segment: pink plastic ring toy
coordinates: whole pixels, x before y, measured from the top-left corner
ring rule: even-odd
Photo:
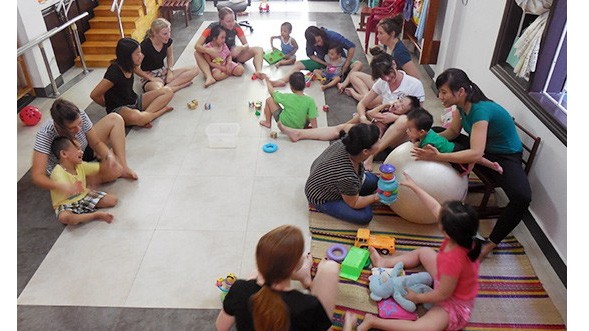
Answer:
[[[347,247],[341,244],[333,244],[328,248],[326,253],[328,258],[336,262],[341,263],[345,258],[348,252]]]

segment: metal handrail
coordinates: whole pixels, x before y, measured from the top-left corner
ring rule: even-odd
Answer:
[[[119,29],[121,34],[121,38],[123,38],[125,37],[123,29],[123,27],[120,15],[124,1],[125,0],[120,0],[120,4],[118,1],[119,0],[113,0],[113,3],[111,7],[111,12],[115,12],[116,10],[116,13],[119,25]]]
[[[75,23],[88,15],[88,13],[84,12],[71,20],[58,27],[54,28],[40,36],[28,42],[28,43],[17,49],[17,57],[21,55],[25,52],[36,46],[38,46],[41,52],[48,75],[51,81],[53,92],[56,97],[60,95],[54,78],[52,74],[50,66],[43,44],[43,42],[68,27],[71,27],[75,40],[76,46],[80,55],[80,59],[83,66],[84,74],[88,73],[81,45],[77,31],[77,27]]]
[[[75,0],[69,0],[69,2],[66,9],[65,0],[60,0],[56,7],[56,13],[57,11],[58,13],[63,6],[64,13],[64,17],[67,17],[67,15],[71,6]]]

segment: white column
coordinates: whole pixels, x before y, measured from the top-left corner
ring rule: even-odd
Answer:
[[[43,4],[39,4],[36,0],[18,0],[17,7],[17,39],[21,47],[30,41],[47,32],[46,26],[41,12],[43,8],[47,7],[49,1]],[[45,88],[52,85],[42,56],[39,47],[34,47],[23,54],[29,71],[33,87],[38,88]],[[50,40],[48,38],[43,44],[53,77],[56,79],[60,74]]]

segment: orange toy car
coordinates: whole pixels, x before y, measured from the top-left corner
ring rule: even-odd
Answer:
[[[395,239],[391,237],[382,235],[371,235],[370,230],[366,228],[361,228],[357,230],[357,235],[355,241],[354,246],[361,248],[373,247],[382,254],[385,255],[391,254],[395,252]]]

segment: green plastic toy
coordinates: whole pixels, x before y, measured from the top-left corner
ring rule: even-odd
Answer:
[[[368,250],[363,249],[353,246],[349,251],[346,257],[343,261],[341,265],[340,273],[340,277],[351,280],[357,281],[362,271],[369,259],[369,254]]]
[[[263,57],[266,62],[270,65],[272,65],[283,59],[286,56],[279,50],[273,50],[265,53],[264,53]]]

